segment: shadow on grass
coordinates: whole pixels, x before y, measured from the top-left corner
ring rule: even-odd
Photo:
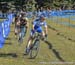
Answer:
[[[59,30],[57,30],[49,25],[48,24],[48,28],[52,29],[52,30],[57,32],[57,35],[64,37],[64,38],[69,40],[70,41],[75,42],[75,40],[74,40],[70,38],[69,38],[63,34],[59,32],[57,31]]]
[[[75,42],[75,40],[72,39],[68,37],[61,33],[57,33],[57,35],[61,36],[70,41]]]
[[[53,48],[52,43],[51,43],[48,41],[44,41],[49,47],[48,48],[52,50],[52,51],[59,60],[63,62],[65,61],[61,56],[57,50]]]
[[[12,43],[10,42],[5,42],[5,45],[12,45]]]
[[[57,30],[49,25],[48,24],[48,28],[49,28],[55,31],[59,31]]]
[[[4,38],[7,40],[11,40],[11,38],[7,37],[9,38]]]
[[[8,54],[4,53],[0,53],[0,57],[10,57],[17,58],[17,54],[15,53],[6,53]]]

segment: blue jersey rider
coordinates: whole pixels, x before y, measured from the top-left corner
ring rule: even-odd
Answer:
[[[28,40],[27,46],[26,53],[29,51],[31,43],[32,43],[34,34],[35,34],[35,32],[41,33],[43,37],[47,36],[48,32],[47,27],[47,22],[45,21],[45,17],[44,16],[40,16],[39,18],[34,20],[32,23],[32,30],[31,28],[30,36]],[[43,27],[44,25],[44,29],[43,31]]]

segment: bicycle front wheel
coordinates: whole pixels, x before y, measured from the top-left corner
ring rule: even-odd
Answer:
[[[32,59],[36,58],[37,55],[39,50],[39,45],[40,41],[36,39],[32,45],[30,52],[30,58]]]

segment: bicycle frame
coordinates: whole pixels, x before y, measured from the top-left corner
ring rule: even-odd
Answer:
[[[39,49],[40,42],[41,36],[41,34],[36,32],[34,36],[34,41],[31,46],[30,53],[30,58],[35,58],[37,56]]]

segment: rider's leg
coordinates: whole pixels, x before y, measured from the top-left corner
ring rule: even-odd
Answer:
[[[31,29],[29,40],[28,38],[27,48],[30,48],[31,44],[33,40],[33,37],[35,32],[32,30]]]
[[[30,37],[29,36],[28,45],[27,43],[27,48],[30,48],[32,42],[32,38]]]
[[[15,35],[16,39],[17,38],[18,32],[18,28],[19,30],[18,26],[15,25],[15,31],[14,29]]]
[[[15,35],[17,35],[18,31],[17,32],[17,27],[15,25]]]
[[[22,27],[21,30],[21,37],[24,38],[26,34],[26,27]]]
[[[18,31],[18,38],[20,41],[21,33],[21,28],[19,26]]]
[[[25,37],[27,29],[26,28],[25,26],[23,29],[23,37]]]
[[[32,41],[31,35],[28,40],[28,41],[25,52],[27,53],[25,54],[28,54],[30,50],[31,46],[30,48]]]
[[[23,42],[24,31],[24,27],[20,27],[19,38],[20,42]]]
[[[42,36],[45,37],[45,33],[46,32],[42,31]]]
[[[45,40],[45,32],[43,31],[41,32],[42,38],[42,40]]]
[[[21,36],[20,36],[23,40],[24,32],[24,27],[21,27]]]

